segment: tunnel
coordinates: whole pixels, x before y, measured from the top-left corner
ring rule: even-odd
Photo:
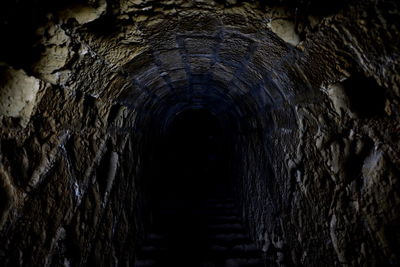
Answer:
[[[148,172],[145,169],[146,193],[151,213],[151,228],[141,252],[142,264],[146,262],[151,263],[154,258],[159,260],[158,264],[166,266],[176,266],[197,265],[211,257],[223,264],[221,256],[213,255],[204,255],[211,240],[205,238],[208,228],[222,227],[225,218],[208,212],[213,203],[226,204],[233,198],[232,185],[233,181],[229,179],[228,172],[229,168],[228,163],[228,143],[223,132],[220,121],[215,116],[205,109],[197,109],[189,109],[174,115],[170,122],[164,126],[158,139],[149,141],[154,147],[153,153],[149,155]],[[223,214],[223,211],[213,210],[214,213]],[[155,251],[155,245],[160,246],[160,251]],[[214,224],[219,219],[222,224]]]
[[[398,1],[386,0],[317,1],[308,0],[61,0],[8,0],[0,4],[0,113],[0,266],[185,266],[189,267],[280,266],[398,266],[400,262],[400,122],[399,118],[400,82],[400,14]]]

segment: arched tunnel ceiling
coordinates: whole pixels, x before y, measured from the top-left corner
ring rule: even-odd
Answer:
[[[217,114],[229,112],[233,109],[239,109],[234,111],[239,116],[257,116],[259,112],[265,113],[271,109],[278,108],[284,103],[292,100],[296,91],[306,91],[305,85],[300,83],[294,84],[292,76],[295,70],[291,67],[292,61],[300,52],[276,36],[271,30],[261,26],[259,21],[246,22],[254,27],[252,32],[247,28],[243,29],[237,25],[223,24],[229,22],[215,14],[205,13],[188,14],[177,20],[167,17],[151,27],[142,29],[145,34],[146,46],[137,53],[132,55],[127,51],[128,58],[110,58],[109,60],[118,64],[116,79],[122,79],[117,84],[122,90],[111,85],[99,94],[112,94],[113,101],[142,111],[151,113],[157,110],[157,106],[176,106],[175,102],[180,102],[196,106],[205,106]],[[97,40],[95,35],[88,35],[88,46],[112,50],[114,47],[100,47],[105,44],[103,39]],[[197,21],[189,26],[186,22],[193,19]],[[105,56],[114,55],[108,50]],[[242,16],[240,20],[253,19]],[[125,43],[122,38],[119,43]],[[102,41],[102,45],[97,44]]]
[[[301,74],[303,52],[280,38],[266,25],[271,15],[250,5],[243,4],[242,9],[215,9],[196,1],[190,8],[176,7],[169,13],[166,5],[161,15],[153,5],[144,6],[148,2],[137,5],[135,13],[121,14],[117,17],[101,16],[97,20],[72,31],[70,35],[81,43],[80,52],[82,60],[76,62],[83,75],[91,75],[87,77],[72,77],[72,87],[104,100],[120,104],[141,113],[143,117],[162,118],[157,112],[174,114],[180,110],[170,112],[168,107],[181,107],[189,105],[208,108],[215,114],[230,114],[245,121],[252,117],[269,117],[269,111],[289,107],[299,94],[303,98],[307,96],[310,86]],[[97,75],[101,76],[98,85],[91,83],[86,88],[74,82],[76,78],[83,81]],[[140,21],[133,23],[124,23],[130,19]],[[71,77],[67,77],[65,82],[68,86]]]

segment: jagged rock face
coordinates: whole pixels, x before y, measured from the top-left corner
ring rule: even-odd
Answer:
[[[399,11],[396,2],[357,1],[337,6],[332,2],[322,6],[314,1],[272,1],[266,4],[250,1],[155,1],[98,0],[85,3],[50,5],[38,1],[37,9],[24,2],[10,2],[1,17],[2,28],[11,33],[16,28],[29,39],[23,43],[21,37],[14,33],[2,45],[0,107],[1,128],[0,181],[0,260],[5,266],[34,265],[132,265],[147,222],[146,193],[143,186],[155,148],[153,142],[175,115],[185,110],[199,108],[208,110],[219,119],[231,146],[232,174],[244,217],[258,246],[262,248],[268,261],[280,266],[293,265],[315,266],[328,265],[400,265],[399,102]],[[32,20],[30,25],[22,27],[16,18],[19,11]]]

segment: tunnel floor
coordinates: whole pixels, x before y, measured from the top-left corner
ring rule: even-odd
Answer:
[[[234,196],[230,191],[222,188],[216,188],[201,199],[187,199],[171,198],[163,200],[152,230],[148,233],[143,245],[140,249],[135,267],[151,266],[245,266],[264,266],[260,251],[256,247],[250,238],[235,205]]]

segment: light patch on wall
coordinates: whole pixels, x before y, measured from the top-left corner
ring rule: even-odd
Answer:
[[[69,75],[69,71],[65,70],[61,71],[66,65],[72,56],[71,50],[70,46],[71,42],[69,37],[61,27],[52,25],[47,25],[44,27],[39,29],[36,34],[40,35],[47,36],[47,38],[42,40],[41,44],[43,48],[40,59],[35,63],[33,67],[33,71],[43,80],[50,83],[55,84],[61,84],[67,80]]]
[[[0,116],[12,117],[21,119],[20,123],[24,128],[29,120],[35,104],[36,96],[41,86],[41,81],[33,77],[29,76],[22,70],[16,70],[10,67],[7,67],[0,71]]]
[[[71,6],[71,7],[60,12],[60,17],[66,21],[71,18],[74,18],[80,24],[85,24],[91,22],[95,20],[105,13],[107,5],[106,1],[104,0],[99,0],[93,5],[78,5]]]
[[[338,115],[342,117],[346,115],[346,114],[353,118],[355,117],[355,115],[350,109],[350,102],[341,83],[335,83],[337,84],[332,84],[321,90],[325,93],[326,93],[330,100],[335,111]]]
[[[268,25],[273,32],[286,42],[294,46],[298,45],[300,41],[300,38],[295,29],[295,25],[292,21],[284,19],[273,19]]]

